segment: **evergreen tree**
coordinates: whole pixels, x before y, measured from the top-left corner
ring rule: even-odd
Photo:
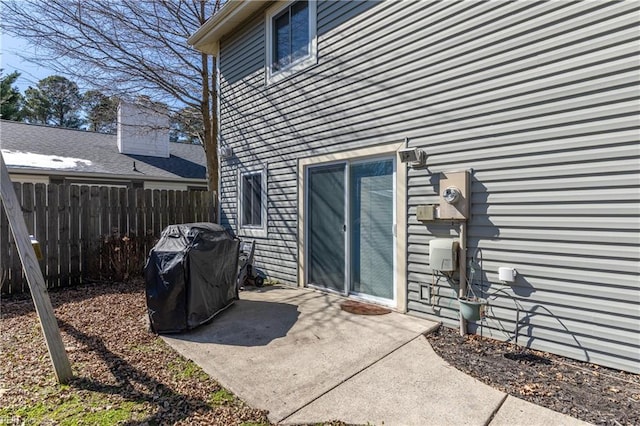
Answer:
[[[26,121],[30,123],[51,125],[53,126],[71,128],[80,128],[82,121],[79,114],[82,99],[77,84],[61,76],[51,76],[40,80],[35,88],[29,87],[25,92],[25,101],[23,113]]]
[[[16,71],[5,76],[2,75],[2,71],[0,68],[0,118],[7,120],[12,120],[17,121],[21,120],[21,106],[23,98],[18,88],[13,85],[21,74]]]

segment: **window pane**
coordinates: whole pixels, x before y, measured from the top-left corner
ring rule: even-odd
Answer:
[[[307,200],[308,204],[308,231],[309,235],[308,246],[308,281],[314,285],[342,292],[345,292],[345,236],[343,228],[345,221],[345,163],[331,165],[316,166],[309,169]]]
[[[252,197],[252,211],[251,215],[252,219],[252,225],[256,225],[258,226],[262,225],[261,215],[262,211],[262,199],[261,194],[262,190],[261,186],[261,174],[253,174]]]
[[[309,20],[308,1],[300,1],[291,6],[291,62],[308,55],[309,53]]]
[[[351,262],[351,280],[352,290],[356,292],[388,299],[393,299],[393,210],[394,206],[393,177],[393,160],[381,160],[354,164],[350,167]]]
[[[278,70],[284,67],[290,63],[290,37],[289,14],[288,10],[281,15],[275,18],[274,19],[274,26],[275,30],[273,51],[274,51],[273,63],[272,65],[274,70]]]
[[[241,224],[243,225],[247,225],[251,224],[251,196],[250,198],[251,190],[251,176],[242,176],[241,189],[242,193],[241,196],[241,200],[242,204],[241,209],[242,213]]]

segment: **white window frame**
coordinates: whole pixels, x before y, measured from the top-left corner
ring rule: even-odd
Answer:
[[[265,60],[266,78],[266,85],[272,84],[287,78],[309,67],[317,64],[317,4],[316,0],[308,0],[309,22],[309,45],[308,47],[309,55],[299,59],[283,69],[274,71],[272,67],[273,47],[273,43],[274,39],[273,34],[273,18],[286,8],[299,0],[290,0],[288,1],[278,1],[272,7],[268,9],[265,15],[265,24],[266,32],[265,36],[266,46],[266,56]]]
[[[256,237],[267,237],[267,169],[266,165],[264,167],[242,171],[238,168],[237,191],[237,234],[241,236]],[[243,193],[244,187],[243,185],[244,177],[257,174],[261,175],[261,225],[242,225],[243,209]]]

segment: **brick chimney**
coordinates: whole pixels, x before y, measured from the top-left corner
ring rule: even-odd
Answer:
[[[155,106],[134,103],[120,102],[117,114],[117,144],[119,152],[123,154],[128,154],[169,158],[169,120],[167,110],[161,111]]]

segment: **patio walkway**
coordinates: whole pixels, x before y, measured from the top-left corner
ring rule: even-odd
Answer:
[[[438,323],[397,313],[376,316],[356,315],[342,311],[339,305],[343,298],[311,290],[276,286],[241,293],[241,299],[207,325],[187,333],[162,337],[175,349],[198,364],[211,376],[254,408],[268,409],[270,421],[286,424],[312,423],[335,420],[358,424],[413,425],[463,425],[552,424],[577,425],[586,423],[506,395],[456,370],[437,356],[423,335],[437,327]]]

